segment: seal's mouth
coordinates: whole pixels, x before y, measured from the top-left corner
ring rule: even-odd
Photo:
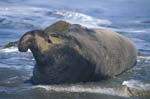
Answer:
[[[28,51],[28,47],[20,45],[19,44],[18,49],[20,52],[27,52]]]

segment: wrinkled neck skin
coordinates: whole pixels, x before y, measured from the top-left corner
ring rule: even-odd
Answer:
[[[35,59],[37,64],[41,64],[45,62],[44,61],[40,59],[44,59],[41,57],[44,57],[44,54],[37,48],[33,46],[32,46],[28,49],[30,49]],[[38,57],[37,58],[37,56],[38,56]]]
[[[44,54],[48,51],[47,50],[43,50],[44,48],[43,49],[43,44],[38,44],[34,42],[35,43],[31,44],[31,46],[29,48],[31,51],[35,59],[38,66],[42,66],[40,65],[45,66],[47,63],[48,59],[46,57],[47,54]],[[49,48],[49,45],[48,44],[44,44],[44,47]]]

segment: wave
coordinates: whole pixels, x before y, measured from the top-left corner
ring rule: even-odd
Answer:
[[[149,33],[149,31],[150,29],[145,29],[147,28],[143,29],[131,28],[123,28],[125,29],[121,28],[123,29],[115,28],[111,28],[109,29],[113,30],[117,32],[121,32],[122,34],[122,32],[129,33],[139,34],[143,33],[144,34]]]
[[[141,23],[150,24],[150,20],[143,20],[145,21],[141,21]]]
[[[145,93],[150,91],[150,84],[145,84],[139,81],[133,80],[128,80],[130,81],[125,81],[121,84],[124,86],[109,88],[111,87],[107,88],[109,87],[104,87],[97,85],[91,85],[93,86],[86,84],[79,84],[63,85],[35,85],[27,84],[26,86],[26,84],[16,89],[17,88],[11,89],[13,88],[9,89],[1,89],[0,91],[8,93],[8,91],[12,91],[9,93],[14,93],[14,91],[18,93],[25,93],[23,92],[27,93],[31,93],[31,91],[34,95],[34,93],[38,94],[39,92],[39,94],[43,93],[43,92],[48,94],[49,93],[53,92],[74,93],[85,93],[100,94],[116,96],[127,97],[134,96],[144,97],[146,96],[141,96],[140,92],[141,93],[144,95],[148,95],[148,93]],[[131,93],[134,92],[132,93],[137,92],[137,93],[133,94]],[[17,78],[13,78],[11,79],[15,79]],[[135,95],[137,94],[137,96]]]
[[[0,52],[3,53],[1,52],[6,53],[19,52],[17,47],[11,47],[7,48],[2,48],[1,47]],[[29,49],[28,52],[31,52]]]
[[[138,56],[138,59],[143,59],[149,61],[150,61],[150,56]]]
[[[19,52],[17,47],[11,47],[9,48],[4,48],[0,49],[0,68],[10,68],[20,70],[24,69],[25,70],[32,70],[34,66],[35,62],[35,61],[32,55],[30,50],[29,49],[27,53],[23,53]]]
[[[58,15],[64,16],[64,19],[67,21],[69,21],[73,23],[85,25],[89,27],[99,27],[99,25],[109,25],[112,23],[108,20],[106,20],[102,19],[104,20],[100,19],[94,18],[90,16],[80,13],[68,11],[69,12],[63,11],[61,11],[57,10],[56,13]]]
[[[144,30],[139,30],[135,29],[137,30],[130,30],[127,32],[136,33],[144,33],[148,31]]]
[[[150,20],[146,19],[148,20],[136,20],[128,21],[128,23],[141,24],[149,24],[150,22]]]
[[[92,27],[100,27],[100,25],[110,25],[111,23],[111,21],[103,19],[98,19],[91,16],[85,14],[72,11],[58,10],[53,10],[45,8],[32,7],[28,6],[22,6],[20,7],[0,7],[0,28],[23,28],[27,29],[36,28],[44,28],[44,27],[49,25],[55,21],[60,20],[64,20],[68,21],[72,23],[76,23],[81,24],[85,26]]]
[[[150,91],[150,84],[148,83],[144,83],[138,80],[127,80],[129,81],[125,81],[121,84],[124,85],[130,88],[138,89],[139,90]]]
[[[141,63],[139,62],[146,63],[150,63],[150,56],[138,56],[137,61],[137,62]],[[149,65],[146,65],[146,67],[150,67]],[[142,66],[144,66],[143,64]],[[141,68],[140,66],[139,68]]]
[[[119,93],[114,90],[114,88],[103,88],[96,86],[98,87],[92,87],[94,88],[90,87],[84,87],[81,85],[66,86],[65,87],[57,85],[52,85],[54,86],[48,85],[36,85],[38,86],[33,86],[32,89],[40,89],[38,88],[43,89],[47,91],[51,91],[62,92],[74,92],[85,93],[89,93],[104,94],[116,96],[129,97],[127,95],[123,93]]]
[[[56,92],[67,92],[88,93],[104,94],[108,95],[119,96],[125,97],[136,96],[137,93],[137,96],[141,97],[145,97],[146,96],[141,96],[141,94],[145,95],[149,95],[146,93],[150,91],[150,85],[149,83],[145,83],[135,80],[128,80],[130,81],[125,81],[121,84],[124,86],[112,87],[103,87],[98,85],[94,86],[93,86],[77,85],[79,84],[65,86],[61,85],[42,85],[32,86],[31,89],[41,89],[51,92],[55,91]],[[133,92],[134,93],[135,91],[135,94],[130,94],[132,93]],[[131,90],[132,92],[130,92]]]
[[[0,52],[10,53],[13,52],[18,52],[18,48],[16,47],[12,47],[8,48],[0,49]]]
[[[21,66],[18,64],[17,66],[16,64],[14,65],[10,64],[12,65],[6,64],[4,64],[0,63],[0,67],[1,69],[4,68],[15,70],[21,71],[20,70],[28,71],[28,73],[31,73],[33,69],[33,65],[27,65]]]

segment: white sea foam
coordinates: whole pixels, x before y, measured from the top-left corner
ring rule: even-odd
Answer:
[[[141,60],[150,61],[150,56],[138,56],[138,60]]]
[[[62,11],[58,10],[57,9],[56,14],[63,16],[65,16],[65,18],[63,18],[71,22],[76,23],[83,24],[83,25],[87,24],[93,26],[91,25],[95,26],[98,26],[100,24],[106,24],[110,25],[112,23],[108,20],[94,18],[90,16],[80,13],[69,11],[65,12],[67,11]]]
[[[127,80],[129,81],[125,81],[121,84],[124,85],[130,88],[134,88],[140,90],[150,91],[150,84],[148,83],[144,83],[140,81],[136,80]]]
[[[18,52],[18,48],[16,47],[12,47],[8,48],[0,49],[0,52],[10,53],[13,52]]]
[[[143,33],[147,31],[145,30],[130,30],[127,32],[138,33]]]
[[[32,7],[26,6],[24,7],[0,7],[0,13],[1,17],[0,18],[2,26],[6,25],[11,25],[13,27],[16,25],[13,24],[18,24],[17,26],[20,27],[24,27],[26,26],[28,28],[33,26],[34,27],[44,27],[50,24],[55,20],[55,21],[60,20],[64,20],[68,21],[72,23],[76,23],[81,24],[85,26],[92,27],[99,27],[101,25],[110,25],[111,23],[111,21],[103,19],[99,19],[89,16],[85,14],[80,13],[72,11],[58,10],[53,10],[45,8]]]
[[[0,49],[0,52],[8,53],[19,52],[17,47],[11,47],[9,48],[4,48]],[[31,52],[29,49],[28,52]]]
[[[76,85],[70,86],[64,86],[66,87],[60,86],[56,86],[46,85],[48,86],[42,85],[38,85],[31,88],[42,88],[48,91],[64,92],[73,92],[88,93],[94,93],[105,94],[109,95],[118,96],[128,97],[126,94],[117,92],[112,88],[103,88],[96,86],[98,87],[84,87]]]

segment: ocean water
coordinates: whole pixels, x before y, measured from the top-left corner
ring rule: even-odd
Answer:
[[[90,98],[97,99],[142,99],[140,98],[134,98],[129,97],[124,93],[120,93],[115,91],[112,87],[119,87],[125,85],[130,87],[139,88],[143,89],[150,90],[150,5],[150,0],[61,0],[57,1],[51,0],[0,0],[0,99],[92,99]],[[56,85],[48,85],[50,86],[38,85],[36,86],[26,82],[32,75],[32,70],[34,66],[35,62],[31,52],[23,53],[18,52],[18,49],[14,47],[4,49],[1,47],[11,41],[15,41],[19,39],[24,33],[30,30],[37,29],[42,29],[59,20],[65,20],[72,23],[77,23],[86,26],[90,28],[104,28],[112,30],[117,32],[130,38],[134,41],[139,52],[137,65],[135,67],[116,78],[113,78],[108,80],[95,83],[87,83]]]

